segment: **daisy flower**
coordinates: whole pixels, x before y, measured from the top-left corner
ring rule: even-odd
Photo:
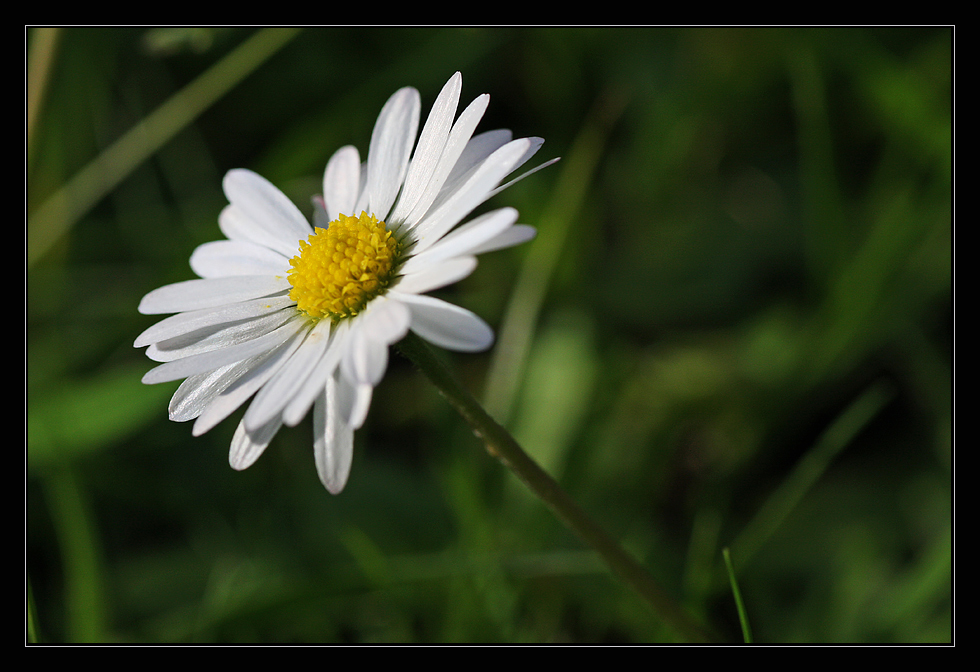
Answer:
[[[491,328],[472,312],[426,294],[468,276],[476,268],[476,254],[516,245],[534,237],[534,228],[516,223],[518,213],[512,208],[497,209],[456,226],[478,206],[510,184],[500,183],[534,154],[544,141],[538,138],[513,139],[509,130],[499,130],[473,135],[490,99],[480,95],[456,117],[462,78],[457,72],[441,90],[415,144],[420,115],[420,95],[413,87],[400,88],[385,104],[374,126],[366,163],[352,145],[337,150],[325,168],[322,197],[314,198],[314,227],[291,201],[267,180],[248,170],[231,170],[222,183],[229,202],[219,216],[219,227],[227,239],[203,244],[192,253],[189,265],[200,278],[168,285],[148,293],[138,306],[142,314],[173,314],[144,331],[133,344],[159,363],[142,378],[148,384],[184,379],[171,400],[168,413],[173,421],[193,420],[193,435],[205,433],[254,396],[236,430],[230,447],[230,465],[239,471],[255,463],[282,425],[295,426],[313,408],[315,465],[322,484],[334,495],[344,489],[352,463],[353,433],[365,421],[373,391],[387,369],[388,347],[412,331],[435,345],[460,352],[488,349],[494,337]]]

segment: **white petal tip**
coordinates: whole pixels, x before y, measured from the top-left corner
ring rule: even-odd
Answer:
[[[361,428],[366,420],[370,407],[371,401],[373,394],[373,388],[372,384],[362,383],[357,385],[356,390],[356,396],[354,406],[351,411],[351,417],[349,418],[348,425],[353,431]]]
[[[344,489],[346,485],[346,480],[345,482],[333,483],[323,483],[329,493],[333,495],[339,495]]]
[[[141,300],[137,308],[138,313],[146,315],[155,314],[148,304],[145,296]]]

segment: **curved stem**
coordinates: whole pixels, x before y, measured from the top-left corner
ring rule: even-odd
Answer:
[[[412,332],[398,344],[399,349],[424,372],[485,443],[487,450],[513,472],[574,532],[589,546],[596,551],[616,574],[647,601],[658,615],[683,638],[691,641],[704,642],[712,640],[707,632],[686,614],[682,608],[662,589],[643,567],[612,538],[525,452],[508,431],[491,418],[471,394],[461,386],[424,341]]]

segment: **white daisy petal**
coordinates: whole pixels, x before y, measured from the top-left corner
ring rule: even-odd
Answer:
[[[363,404],[370,401],[370,390],[363,390],[362,386],[372,387],[380,381],[386,369],[388,360],[388,346],[404,337],[408,330],[411,317],[409,309],[403,304],[380,296],[365,313],[351,323],[351,340],[341,361],[341,369],[348,381],[354,385],[359,403],[355,405],[358,410],[354,412],[355,416],[367,411]],[[359,426],[359,422],[350,421],[353,426]]]
[[[186,378],[181,384],[171,399],[168,410],[170,421],[183,422],[196,418],[213,399],[224,389],[219,382],[224,376],[236,364],[232,364],[216,370]]]
[[[275,251],[289,258],[296,253],[299,237],[295,240],[284,239],[280,232],[275,230],[275,223],[266,222],[261,224],[238,208],[233,205],[225,207],[219,215],[219,227],[222,232],[230,241],[249,242]]]
[[[274,231],[281,235],[283,242],[289,242],[306,238],[312,231],[311,227],[297,207],[277,188],[264,178],[249,170],[237,169],[227,172],[223,182],[224,191],[230,203],[254,220],[262,224],[274,225]]]
[[[224,305],[272,295],[290,288],[287,276],[270,275],[266,276],[238,276],[190,280],[163,286],[145,295],[139,304],[138,311],[143,314],[165,314],[219,307]]]
[[[341,368],[334,372],[337,380],[336,395],[336,410],[344,425],[353,430],[359,429],[363,425],[370,407],[370,403],[373,395],[373,386],[369,383],[354,380]],[[352,340],[352,345],[357,342]]]
[[[487,194],[486,199],[491,198],[500,192],[511,187],[518,182],[546,167],[552,165],[561,159],[559,157],[551,160],[534,168],[507,182],[497,187]],[[520,167],[523,163],[527,161],[540,146],[540,144],[533,148],[533,151],[515,166],[515,170]]]
[[[329,222],[335,219],[341,214],[354,215],[354,210],[360,190],[361,167],[359,154],[356,148],[352,146],[346,146],[337,151],[330,159],[325,170],[323,182],[323,197]]]
[[[252,365],[254,358],[231,364],[213,371],[189,377],[180,385],[171,400],[169,408],[169,419],[176,422],[182,422],[197,418],[211,403],[220,394],[237,379],[249,371]]]
[[[339,494],[345,487],[350,471],[353,452],[353,429],[347,425],[340,412],[338,404],[338,388],[341,384],[334,375],[328,379],[323,391],[317,399],[314,405],[313,421],[314,425],[314,452],[316,469],[321,482],[331,494]]]
[[[438,165],[451,130],[462,86],[461,75],[457,72],[448,81],[436,99],[421,133],[397,203],[388,220],[390,224],[402,221],[413,209],[429,183]]]
[[[282,424],[279,419],[275,418],[256,430],[248,431],[245,427],[244,420],[240,422],[232,439],[229,456],[229,462],[232,469],[243,470],[249,467],[259,458],[280,428]]]
[[[367,161],[361,163],[361,170],[359,183],[361,184],[360,192],[352,212],[355,213],[360,213],[369,210],[370,193],[367,187]]]
[[[477,260],[473,255],[437,261],[431,264],[426,264],[413,273],[407,273],[396,285],[398,291],[411,294],[422,294],[455,283],[470,275],[477,266]]]
[[[333,375],[337,368],[342,356],[346,350],[349,333],[349,322],[343,322],[331,333],[331,338],[326,351],[314,367],[309,377],[296,392],[283,411],[283,423],[289,426],[294,426],[300,422],[307,413],[318,395],[323,391],[327,378]]]
[[[296,303],[287,296],[276,296],[230,304],[212,308],[180,313],[164,319],[150,327],[137,337],[133,347],[141,347],[181,336],[204,328],[256,318],[281,310]]]
[[[177,336],[156,342],[147,347],[146,356],[155,361],[166,362],[211,352],[247,342],[270,333],[295,317],[295,310],[280,310],[275,312],[245,320],[230,322],[225,322],[183,333]]]
[[[200,436],[215,426],[242,405],[284,365],[302,342],[303,333],[298,333],[282,345],[252,360],[248,371],[216,397],[198,417],[191,432],[195,436]]]
[[[388,360],[388,348],[387,344],[366,336],[361,329],[357,329],[341,362],[341,369],[349,381],[354,384],[376,385],[382,378],[386,369]]]
[[[302,329],[306,328],[306,320],[294,319],[272,332],[258,338],[212,352],[207,352],[164,363],[152,369],[144,375],[143,382],[147,384],[166,382],[209,371],[262,353],[283,343]]]
[[[514,208],[503,208],[480,216],[462,225],[445,236],[426,250],[415,255],[404,264],[402,272],[408,275],[426,267],[458,255],[473,254],[472,250],[477,249],[486,242],[494,238],[513,225],[519,214]],[[400,291],[408,291],[401,287]]]
[[[249,275],[285,275],[289,269],[288,258],[268,248],[251,242],[226,240],[205,243],[194,250],[190,260],[191,269],[202,278]]]
[[[497,150],[513,140],[512,132],[507,129],[492,130],[474,136],[467,142],[456,163],[452,168],[442,191],[452,191],[458,183],[462,181],[468,174],[472,170]]]
[[[358,322],[359,329],[370,338],[385,345],[389,345],[401,340],[408,331],[410,320],[410,313],[404,305],[383,296],[376,299]]]
[[[366,383],[360,383],[354,389],[355,394],[353,404],[349,413],[347,424],[353,429],[360,429],[365,421],[368,413],[373,392],[373,386]]]
[[[491,190],[510,172],[527,151],[530,143],[527,139],[513,141],[497,150],[481,164],[458,190],[441,204],[436,211],[426,216],[425,220],[419,223],[413,232],[417,241],[415,251],[417,255],[436,242],[473,210],[483,202],[487,193]]]
[[[415,223],[422,219],[438,196],[469,141],[476,126],[482,117],[489,103],[489,96],[485,94],[475,99],[461,114],[451,132],[437,166],[418,202],[407,217],[407,223]],[[400,224],[396,219],[395,225]]]
[[[328,345],[331,324],[330,320],[321,320],[309,333],[297,351],[281,369],[263,386],[254,399],[244,417],[246,429],[252,431],[265,424],[274,417],[279,416],[293,395],[302,385],[312,368],[324,353]]]
[[[529,137],[523,139],[527,141],[528,146],[524,154],[517,162],[512,169],[512,171],[523,165],[534,156],[544,143],[544,139],[537,137]],[[559,159],[553,159],[552,161],[543,165],[543,167],[556,161]]]
[[[469,352],[477,352],[487,349],[493,342],[493,331],[486,323],[470,311],[433,297],[407,294],[403,295],[394,291],[390,293],[400,301],[407,304],[412,314],[411,330],[423,338],[438,346],[451,350]]]
[[[191,269],[202,278],[164,286],[147,294],[139,304],[141,314],[172,314],[146,329],[133,343],[159,364],[143,377],[145,384],[184,379],[170,400],[169,413],[174,421],[194,420],[192,434],[201,435],[252,399],[233,436],[228,461],[234,469],[246,469],[261,455],[282,425],[295,425],[313,408],[315,466],[321,482],[333,495],[343,491],[352,466],[353,432],[365,423],[376,387],[387,369],[390,346],[412,331],[438,346],[461,351],[483,350],[493,342],[493,330],[472,312],[423,294],[466,277],[477,267],[476,254],[532,239],[535,229],[516,223],[517,211],[505,207],[460,224],[480,203],[510,185],[502,181],[536,152],[542,142],[535,138],[513,139],[509,130],[473,134],[487,107],[489,96],[477,96],[454,121],[460,97],[462,78],[457,72],[445,85],[432,106],[416,145],[420,114],[420,93],[409,86],[390,96],[375,123],[365,163],[354,146],[345,146],[332,155],[323,174],[323,194],[312,198],[314,228],[280,190],[250,170],[230,170],[222,183],[230,204],[219,214],[219,227],[227,239],[199,245],[190,258]]]
[[[536,236],[537,232],[534,227],[521,224],[515,224],[491,239],[471,250],[470,253],[476,255],[507,248],[532,240]]]
[[[366,188],[372,213],[382,220],[386,218],[404,179],[410,154],[418,126],[420,111],[419,93],[415,88],[407,87],[395,93],[383,108],[373,131],[367,164],[367,181]]]
[[[357,384],[352,383],[339,368],[333,375],[336,381],[335,396],[336,412],[345,425],[353,430],[357,428],[351,424],[351,419],[355,414],[355,408],[362,407],[364,400],[370,401],[370,395],[361,394],[359,399]],[[370,385],[365,384],[366,388],[370,389]],[[361,415],[360,410],[357,415]]]
[[[330,223],[331,219],[326,210],[326,206],[323,198],[319,196],[314,196],[311,200],[313,207],[313,220],[314,228],[317,229],[328,228]]]

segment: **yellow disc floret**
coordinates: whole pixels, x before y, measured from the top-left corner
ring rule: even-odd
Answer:
[[[289,261],[292,267],[287,276],[292,287],[289,297],[297,302],[297,308],[316,320],[325,317],[337,320],[352,316],[363,310],[370,300],[384,292],[391,282],[400,246],[385,224],[363,211],[359,217],[341,215],[325,229],[319,228],[305,241],[300,241],[300,254]]]

